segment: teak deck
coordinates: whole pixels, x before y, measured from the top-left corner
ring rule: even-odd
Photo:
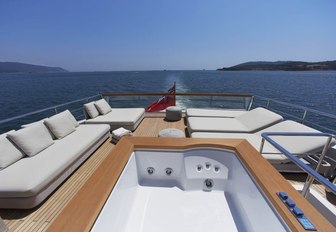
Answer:
[[[111,189],[105,189],[105,191],[97,191],[91,192],[90,199],[87,203],[91,204],[89,210],[84,210],[80,211],[78,206],[83,204],[83,200],[80,196],[85,197],[86,195],[77,193],[95,183],[97,177],[102,176],[106,175],[110,162],[102,162],[113,158],[112,154],[116,153],[115,145],[108,139],[97,151],[40,206],[30,210],[0,210],[0,215],[7,225],[10,231],[45,231],[48,229],[51,231],[75,231],[72,229],[77,229],[77,231],[89,230],[95,219],[93,215],[97,215]],[[183,131],[186,129],[184,118],[177,122],[166,122],[161,114],[147,114],[145,118],[133,134],[134,136],[147,137],[157,137],[160,130],[171,127],[177,128]],[[147,145],[158,146],[156,139],[130,138],[131,146],[127,149],[124,144],[130,143],[126,141],[119,145],[129,153],[134,146],[138,147]],[[125,157],[114,164],[113,171],[110,175],[114,175],[113,181],[104,182],[103,186],[112,188],[128,158],[126,155]],[[242,146],[238,147],[241,142],[240,140],[226,140],[227,146],[237,147],[241,151],[245,149]],[[278,179],[283,177],[269,166],[261,179],[268,179],[269,172],[274,172]],[[64,222],[70,219],[69,214],[73,210],[77,211],[70,224],[75,227],[71,228],[65,226]],[[191,145],[188,138],[179,142],[174,141],[174,146],[184,146]],[[290,189],[287,191],[293,191],[293,194],[298,197],[299,206],[307,204],[296,191]],[[320,219],[314,216],[314,219],[309,216],[315,210],[308,204],[308,216],[313,221]],[[297,228],[303,228],[296,222],[287,218],[288,224]],[[318,185],[315,189],[323,195],[325,195],[325,190]],[[90,218],[83,223],[78,216],[81,214]],[[285,213],[284,207],[281,204],[276,206],[280,213]],[[223,146],[223,140],[217,140],[215,144]],[[172,147],[171,145],[160,142],[159,147],[166,146]],[[326,231],[331,228],[329,223],[324,223]],[[255,153],[256,151],[247,144],[248,149]],[[279,199],[273,199],[277,205]],[[279,185],[272,183],[276,189]],[[99,174],[98,172],[105,172],[104,175]],[[257,165],[255,169],[261,169]],[[289,187],[285,184],[285,189]],[[263,162],[268,164],[264,159]],[[294,181],[298,180],[290,180],[290,182]],[[169,139],[164,140],[169,142]]]

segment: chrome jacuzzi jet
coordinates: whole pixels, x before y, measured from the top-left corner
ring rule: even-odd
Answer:
[[[199,166],[198,164],[196,169],[198,172],[202,171],[203,168],[202,165],[199,164]]]
[[[170,176],[173,172],[173,169],[171,168],[166,168],[165,171],[166,175]]]
[[[213,180],[211,179],[206,179],[204,182],[204,184],[207,189],[211,189],[212,188],[214,184],[213,185]]]
[[[147,173],[150,175],[154,174],[155,170],[153,167],[148,167],[147,169]]]

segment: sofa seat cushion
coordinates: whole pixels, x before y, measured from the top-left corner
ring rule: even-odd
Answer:
[[[134,130],[139,122],[144,116],[144,112],[146,111],[142,108],[113,108],[113,110],[109,113],[105,115],[101,115],[93,119],[86,120],[85,124],[108,124],[111,126],[111,130],[121,127],[123,127],[126,129],[130,130]]]
[[[69,167],[77,160],[81,157],[83,153],[89,149],[100,139],[109,132],[109,125],[80,125],[75,132],[60,140],[56,140],[54,144],[41,152],[37,155],[32,157],[23,158],[7,168],[0,171],[0,197],[12,198],[17,197],[30,197],[35,195],[46,187],[59,176],[62,174],[65,169]]]
[[[37,123],[28,127],[20,129],[20,130],[8,133],[7,138],[8,138],[21,150],[27,155],[30,156],[34,156],[54,143],[53,139],[45,125],[41,122],[42,123]]]

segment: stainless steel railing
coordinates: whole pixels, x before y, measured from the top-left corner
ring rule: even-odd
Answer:
[[[256,95],[253,99],[252,107],[254,108],[258,106],[264,107],[282,115],[283,116],[288,118],[293,119],[299,122],[313,127],[320,130],[333,133],[336,133],[335,123],[333,123],[336,119],[336,115],[319,111],[306,107],[298,105],[277,100]],[[289,113],[290,110],[293,113]],[[317,124],[317,119],[319,121]]]
[[[39,115],[43,115],[43,113],[48,113],[48,116],[53,113],[56,114],[62,110],[68,109],[68,110],[74,114],[77,119],[84,119],[83,104],[88,102],[93,99],[98,99],[103,97],[99,94],[88,97],[79,99],[61,104],[56,105],[38,110],[31,112],[12,117],[6,119],[0,120],[0,132],[4,132],[9,129],[15,129],[13,128],[3,128],[3,125],[17,120],[21,120],[21,121],[25,118],[26,118],[30,117],[32,121],[36,121],[41,119]],[[76,105],[76,103],[80,104],[81,105]],[[25,123],[30,123],[26,121],[25,121]],[[71,106],[76,106],[74,107],[69,107]]]
[[[334,134],[326,133],[314,133],[288,132],[282,133],[274,132],[262,133],[262,141],[260,149],[260,153],[262,153],[263,147],[266,139],[267,143],[268,142],[281,152],[286,156],[301,169],[308,174],[308,177],[303,188],[302,193],[303,196],[306,197],[309,189],[314,180],[319,182],[336,195],[336,186],[327,179],[318,173],[318,171],[321,165],[332,142],[332,139],[335,139],[336,137]],[[315,170],[310,167],[302,162],[299,158],[288,151],[283,147],[272,139],[270,137],[272,136],[299,136],[322,137],[328,137],[327,141],[323,149]]]

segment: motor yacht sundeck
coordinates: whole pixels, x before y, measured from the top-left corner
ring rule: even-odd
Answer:
[[[254,231],[335,231],[336,212],[334,202],[335,196],[328,191],[336,191],[332,181],[335,176],[335,140],[333,124],[335,116],[322,113],[318,117],[316,111],[296,106],[296,110],[281,112],[294,105],[246,94],[197,94],[174,93],[121,94],[107,93],[79,100],[5,120],[0,121],[2,133],[14,129],[19,131],[21,125],[42,120],[58,139],[53,139],[53,143],[39,153],[20,159],[39,159],[39,155],[46,153],[53,155],[50,147],[57,145],[62,149],[61,143],[69,143],[65,149],[70,150],[79,145],[76,139],[96,139],[100,145],[91,145],[85,151],[91,155],[84,156],[79,164],[71,169],[65,169],[66,177],[62,179],[58,174],[55,183],[50,178],[48,187],[56,185],[53,191],[46,191],[41,202],[31,209],[11,209],[7,206],[0,209],[0,216],[10,231],[104,231],[108,230],[115,231]],[[147,112],[138,116],[132,125],[133,135],[122,139],[115,145],[101,124],[85,125],[86,120],[82,114],[84,104],[104,98],[113,106],[111,111],[107,110],[106,115],[113,112],[113,108],[148,106],[152,99],[145,99],[163,95],[174,98],[183,111],[181,120],[175,121],[165,121],[165,112]],[[260,107],[273,113],[267,115],[267,124],[263,125],[262,116],[257,129],[242,132],[232,131],[209,131],[199,137],[191,135],[199,132],[189,131],[189,117],[205,118],[211,123],[220,121],[231,126],[235,123],[241,127],[251,128],[250,123],[254,124],[255,110]],[[79,122],[69,125],[73,131],[65,133],[57,127],[57,118],[50,117],[50,112],[67,115],[64,109],[69,109]],[[159,131],[168,128],[177,129],[185,133],[185,138],[158,138]],[[14,206],[15,200],[9,192],[1,194],[12,201]],[[54,156],[48,165],[52,166],[58,160]],[[122,123],[121,117],[111,123]],[[17,134],[10,132],[11,138],[16,139]],[[288,116],[288,112],[295,112],[292,118]],[[123,122],[130,126],[130,118]],[[7,168],[3,168],[0,172],[9,172]],[[330,119],[319,123],[323,117]],[[88,132],[92,129],[98,135]],[[45,119],[48,113],[51,120]],[[275,105],[282,105],[276,110]],[[257,115],[265,110],[258,110]],[[302,118],[297,114],[302,111]],[[93,129],[98,125],[101,129]]]

